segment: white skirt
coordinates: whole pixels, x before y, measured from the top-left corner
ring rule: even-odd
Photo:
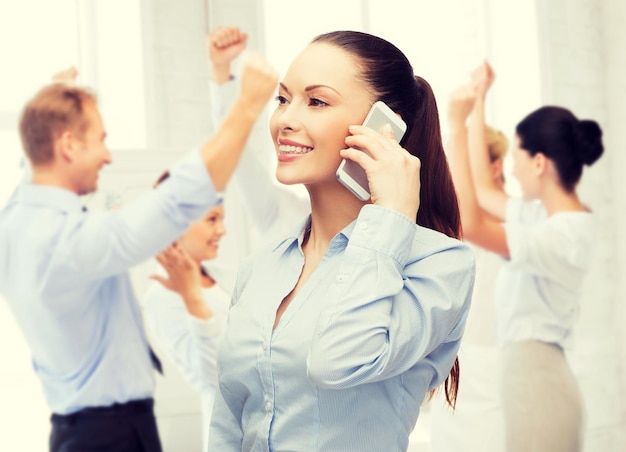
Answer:
[[[583,422],[583,405],[578,385],[560,346],[537,341],[523,341],[507,345],[503,350],[503,366],[500,381],[505,419],[506,444],[508,452],[576,452],[582,450]]]

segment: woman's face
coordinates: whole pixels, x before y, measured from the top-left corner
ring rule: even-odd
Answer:
[[[223,206],[217,206],[208,211],[201,219],[193,223],[185,234],[178,240],[178,244],[197,262],[212,259],[217,256],[219,242],[226,231],[223,221],[224,217],[224,210]]]
[[[519,137],[515,136],[515,144],[513,147],[513,159],[514,163],[512,172],[514,177],[518,180],[524,199],[536,199],[539,195],[539,178],[538,176],[535,158],[527,151],[521,148]]]
[[[309,45],[292,63],[279,87],[278,105],[270,120],[270,131],[278,155],[277,179],[284,184],[300,183],[310,185],[321,183],[338,184],[335,173],[341,161],[339,150],[346,148],[345,139],[348,134],[348,125],[361,124],[374,100],[365,83],[358,76],[358,68],[355,60],[349,53],[333,45],[322,43],[315,43]]]
[[[498,158],[490,163],[491,174],[494,185],[500,189],[504,188],[503,166],[503,162],[502,158]]]

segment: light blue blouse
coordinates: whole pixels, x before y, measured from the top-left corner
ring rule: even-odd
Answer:
[[[257,251],[241,268],[229,313],[229,322],[218,357],[220,379],[210,430],[210,451],[384,451],[405,450],[427,391],[440,385],[447,376],[457,354],[469,306],[474,278],[474,257],[469,246],[435,231],[418,226],[406,217],[394,211],[367,204],[356,220],[335,236],[321,262],[283,314],[278,325],[273,329],[277,307],[296,285],[304,263],[301,245],[304,233],[285,238],[278,246]]]

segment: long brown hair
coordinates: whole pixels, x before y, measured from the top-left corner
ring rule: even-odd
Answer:
[[[430,85],[423,78],[414,75],[413,68],[404,54],[396,47],[384,39],[365,33],[353,31],[337,31],[317,36],[313,41],[332,44],[354,55],[360,64],[360,75],[373,92],[377,99],[384,102],[407,123],[407,131],[399,144],[421,160],[421,172],[420,206],[415,223],[436,230],[456,239],[461,238],[461,224],[458,203],[442,142],[438,110],[434,94]],[[460,366],[457,358],[444,384],[446,399],[451,406],[455,407],[460,373]]]

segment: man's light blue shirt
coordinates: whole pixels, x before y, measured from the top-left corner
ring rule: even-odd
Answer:
[[[397,212],[372,205],[363,207],[357,219],[334,237],[318,266],[291,302],[274,328],[276,313],[281,302],[294,288],[304,265],[302,248],[303,232],[286,238],[276,247],[259,250],[241,267],[229,314],[229,322],[218,357],[219,383],[209,435],[209,451],[401,451],[407,449],[409,436],[416,423],[425,394],[445,381],[456,357],[469,307],[474,278],[474,255],[466,244],[429,229],[421,227]]]
[[[83,213],[81,199],[75,193],[56,187],[26,183],[21,184],[0,214],[0,294],[8,303],[30,347],[34,369],[42,383],[48,405],[54,413],[69,414],[85,407],[104,406],[153,396],[154,378],[141,316],[128,273],[131,267],[158,253],[187,230],[190,224],[219,201],[199,152],[193,152],[174,167],[168,180],[146,195],[114,211]]]

